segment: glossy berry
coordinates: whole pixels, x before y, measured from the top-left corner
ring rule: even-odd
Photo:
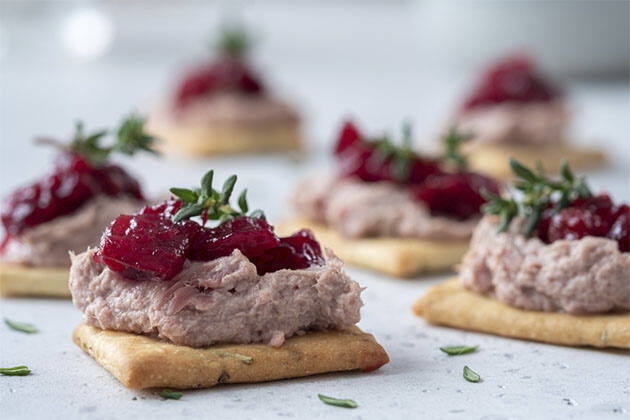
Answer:
[[[536,73],[533,62],[527,56],[516,55],[507,58],[499,62],[487,71],[474,89],[472,93],[465,101],[463,107],[465,111],[481,106],[509,102],[525,103],[532,102],[548,102],[558,96],[557,90],[551,84]]]
[[[546,243],[550,243],[557,240],[576,240],[587,236],[606,237],[617,241],[619,248],[622,252],[630,252],[630,207],[625,204],[616,206],[607,194],[600,194],[586,199],[577,199],[568,207],[557,213],[554,212],[551,206],[545,211],[537,229],[538,237]]]
[[[87,160],[77,154],[65,153],[59,157],[52,173],[40,180],[30,185],[18,189],[5,199],[2,206],[1,217],[7,236],[19,236],[27,229],[73,212],[85,203],[97,195],[103,194],[111,196],[128,195],[139,199],[143,198],[138,182],[119,166],[110,164],[99,167],[92,166]]]
[[[192,72],[186,76],[177,89],[175,96],[175,105],[180,108],[185,106],[198,97],[210,95],[214,93],[223,91],[238,92],[248,94],[258,94],[264,90],[262,83],[252,72],[243,61],[233,58],[227,57],[223,57],[211,63]]]
[[[489,178],[475,173],[466,172],[438,174],[428,177],[424,183],[412,188],[411,192],[418,199],[425,203],[433,216],[445,216],[460,220],[464,220],[479,214],[481,206],[487,201],[481,194],[482,190],[495,194],[499,193],[499,185]]]
[[[172,278],[181,271],[185,262],[190,244],[189,232],[182,226],[175,226],[166,219],[156,214],[140,214],[135,216],[122,215],[115,219],[102,236],[99,248],[94,257],[95,261],[105,264],[113,271],[118,272],[127,278],[137,280],[155,279],[168,280]]]
[[[172,217],[182,205],[181,201],[170,200],[158,205],[146,207],[135,215],[123,215],[117,218],[104,233],[94,259],[129,279],[140,280],[170,280],[181,271],[186,260],[208,261],[231,254],[235,249],[239,249],[248,259],[254,263],[260,275],[282,269],[299,269],[324,264],[321,248],[310,232],[303,230],[287,238],[280,238],[273,232],[273,228],[263,219],[241,216],[223,223],[215,228],[205,228],[190,220],[173,223]]]
[[[345,122],[337,141],[334,152],[337,157],[339,176],[344,177],[350,177],[354,176],[366,182],[388,181],[409,184],[415,184],[423,182],[430,175],[441,173],[437,162],[430,159],[424,159],[414,154],[408,161],[408,165],[403,178],[400,168],[393,158],[382,159],[375,143],[365,140],[354,125],[350,122]]]

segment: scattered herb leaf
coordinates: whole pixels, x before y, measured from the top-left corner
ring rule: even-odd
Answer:
[[[561,168],[561,179],[557,181],[546,178],[541,164],[537,163],[536,172],[510,157],[510,166],[512,171],[519,179],[513,183],[514,188],[521,192],[519,197],[504,198],[484,191],[483,195],[489,201],[482,207],[485,213],[501,216],[501,222],[498,228],[498,232],[503,232],[515,217],[519,216],[525,219],[523,233],[529,237],[537,227],[542,217],[543,211],[553,205],[553,211],[556,213],[567,207],[578,198],[587,198],[591,196],[591,192],[584,178],[575,178],[566,161],[563,161]]]
[[[607,342],[607,330],[603,330],[601,336],[601,341],[605,343]]]
[[[0,374],[7,376],[25,376],[30,374],[31,370],[26,366],[21,365],[23,366],[18,366],[10,368],[0,368]]]
[[[27,323],[23,323],[12,321],[4,317],[4,321],[7,326],[14,330],[19,331],[30,334],[38,332],[38,329],[32,324]]]
[[[253,363],[253,358],[248,356],[243,355],[236,353],[231,353],[231,352],[216,350],[218,351],[214,351],[214,353],[221,357],[231,357],[236,359],[244,363],[249,365]]]
[[[165,399],[172,399],[179,400],[183,395],[183,393],[169,389],[164,389],[159,393],[160,397],[164,398]]]
[[[481,378],[480,375],[475,372],[467,366],[464,366],[463,372],[463,376],[467,381],[471,382],[476,383],[480,382]]]
[[[182,200],[183,204],[181,208],[174,216],[173,221],[176,222],[193,217],[204,215],[204,219],[226,221],[238,216],[245,216],[249,208],[246,197],[246,190],[243,190],[238,199],[238,203],[239,211],[230,206],[229,201],[234,189],[237,178],[235,174],[231,176],[224,182],[221,192],[214,189],[212,185],[214,174],[213,170],[209,170],[202,178],[201,183],[201,188],[196,189],[176,188],[171,188],[170,192],[177,197]],[[254,217],[265,218],[261,210],[257,210],[250,213],[250,217]]]
[[[353,400],[349,399],[339,399],[322,395],[323,394],[318,394],[319,399],[326,404],[340,407],[349,408],[356,408],[358,407],[357,403]]]
[[[476,351],[478,347],[479,346],[463,346],[459,345],[461,346],[441,347],[440,346],[440,350],[445,353],[452,356],[455,355],[461,355],[471,353]]]

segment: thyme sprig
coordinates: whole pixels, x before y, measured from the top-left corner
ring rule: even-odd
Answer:
[[[449,161],[453,162],[457,169],[464,170],[468,168],[468,160],[460,151],[462,144],[469,140],[473,136],[459,132],[455,126],[451,126],[448,131],[443,137],[442,140],[444,144],[444,153],[441,160],[448,162]]]
[[[250,34],[246,31],[244,27],[236,24],[223,27],[217,43],[217,48],[221,53],[234,58],[243,58],[251,49],[253,42]]]
[[[183,188],[171,188],[170,192],[177,197],[182,200],[183,204],[181,208],[174,216],[173,221],[176,222],[198,216],[202,216],[204,224],[206,220],[219,220],[221,223],[236,217],[247,215],[249,208],[246,195],[248,189],[244,189],[239,196],[237,202],[239,211],[232,207],[229,202],[237,179],[237,175],[231,175],[223,184],[221,191],[215,190],[212,186],[214,175],[214,171],[210,170],[202,177],[200,188],[189,189]],[[261,218],[265,218],[264,213],[258,209],[251,212],[248,216]]]
[[[48,144],[67,151],[79,154],[89,160],[91,164],[102,165],[107,161],[112,153],[116,152],[128,155],[133,155],[138,151],[144,151],[156,154],[158,153],[152,148],[155,139],[144,131],[145,118],[137,114],[133,113],[124,119],[115,133],[115,139],[113,143],[109,145],[103,145],[102,140],[107,136],[114,133],[106,129],[95,131],[87,134],[82,121],[75,122],[75,133],[69,145],[52,138],[44,137],[37,138],[36,142],[42,144]]]
[[[413,138],[412,125],[408,122],[404,122],[402,129],[402,144],[395,144],[391,137],[387,134],[381,138],[369,142],[375,147],[376,151],[374,157],[379,165],[383,162],[391,159],[392,165],[393,173],[397,180],[401,182],[406,182],[410,175],[411,165],[416,155],[412,148]]]
[[[515,217],[519,216],[525,219],[523,233],[529,237],[537,227],[545,210],[551,206],[555,214],[567,207],[578,198],[589,198],[592,194],[584,178],[575,177],[566,160],[561,163],[560,180],[553,180],[546,177],[542,165],[538,162],[534,171],[510,157],[510,166],[513,173],[518,179],[513,184],[514,188],[521,192],[518,197],[513,196],[508,198],[504,198],[484,191],[484,196],[488,201],[483,207],[483,212],[501,216],[501,221],[497,232],[503,232]]]
[[[144,131],[145,118],[137,114],[131,114],[123,120],[118,129],[116,130],[114,143],[108,146],[102,144],[102,140],[106,135],[110,134],[110,130],[102,130],[87,134],[81,121],[76,122],[75,134],[70,146],[71,150],[84,156],[93,163],[97,164],[101,164],[106,161],[113,152],[123,153],[130,156],[141,150],[152,153],[157,153],[151,148],[155,139]]]

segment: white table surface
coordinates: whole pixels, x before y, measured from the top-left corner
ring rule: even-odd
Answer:
[[[628,352],[559,347],[429,326],[411,313],[411,304],[431,286],[445,279],[447,275],[400,280],[350,268],[347,273],[366,287],[360,327],[373,334],[389,354],[391,362],[375,372],[334,374],[262,384],[221,386],[208,390],[186,391],[180,401],[162,400],[153,392],[129,391],[71,342],[71,331],[82,317],[69,301],[37,299],[0,299],[0,317],[36,324],[40,332],[31,336],[0,327],[0,367],[26,364],[34,371],[27,377],[0,377],[0,417],[4,419],[30,418],[259,418],[474,418],[497,419],[566,418],[630,418],[630,358]],[[286,193],[298,179],[328,163],[326,151],[342,117],[350,113],[371,130],[397,129],[402,119],[411,116],[419,136],[428,144],[467,80],[464,75],[430,70],[430,59],[409,56],[415,49],[412,15],[399,8],[361,8],[361,24],[350,18],[356,10],[332,20],[333,30],[314,36],[310,19],[296,20],[297,12],[286,10],[277,18],[259,10],[251,15],[269,35],[259,54],[260,66],[273,74],[273,81],[300,104],[307,116],[305,133],[312,154],[303,162],[280,156],[249,157],[187,161],[142,157],[133,162],[122,159],[155,195],[171,185],[194,185],[205,170],[214,167],[220,180],[235,172],[240,175],[237,190],[247,185],[252,206],[265,208],[272,222],[288,215]],[[181,62],[199,52],[192,40],[200,36],[180,23],[184,37],[166,37],[143,54],[144,44],[119,44],[101,61],[83,64],[44,51],[44,29],[51,26],[51,17],[33,16],[45,23],[42,29],[30,21],[9,21],[13,43],[0,60],[0,195],[43,172],[51,152],[33,147],[29,138],[44,133],[62,136],[70,131],[75,117],[84,117],[89,128],[110,124],[134,106],[146,111]],[[630,195],[630,93],[627,81],[613,82],[566,82],[575,111],[574,133],[579,142],[595,141],[613,158],[609,169],[591,173],[592,185],[628,202]],[[317,398],[318,393],[357,400],[359,408],[351,410],[324,405]],[[480,345],[477,353],[451,358],[438,350],[441,345]],[[381,20],[397,42],[389,44],[364,28]],[[286,18],[299,41],[289,45],[275,23]],[[483,376],[480,384],[467,383],[461,375],[466,364]],[[342,29],[348,26],[355,32],[355,38]],[[174,48],[183,38],[190,44]],[[339,38],[339,46],[326,37]],[[343,50],[342,58],[334,59]]]

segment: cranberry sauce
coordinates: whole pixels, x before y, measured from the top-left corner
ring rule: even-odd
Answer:
[[[465,220],[480,214],[481,206],[487,201],[481,194],[482,190],[495,194],[499,194],[499,188],[497,183],[490,179],[477,173],[464,172],[444,173],[428,177],[425,182],[417,186],[412,187],[411,191],[415,198],[424,202],[434,216],[445,216],[460,220]]]
[[[537,236],[547,244],[557,240],[574,240],[589,236],[606,237],[618,242],[619,248],[622,252],[630,252],[630,207],[626,204],[615,205],[607,194],[602,194],[586,199],[579,199],[575,201],[568,207],[559,212],[555,213],[551,207],[546,210],[537,228]]]
[[[413,198],[423,202],[434,216],[444,216],[462,220],[479,215],[481,207],[486,201],[481,193],[484,189],[495,194],[499,192],[499,185],[491,179],[475,173],[465,172],[447,173],[441,169],[438,160],[425,159],[412,152],[407,159],[407,176],[402,180],[398,171],[396,157],[381,159],[376,142],[371,142],[364,139],[354,124],[346,121],[337,140],[334,152],[337,158],[340,176],[345,177],[356,177],[366,182],[390,181],[407,186]]]
[[[496,104],[509,101],[522,103],[533,102],[549,102],[558,96],[558,90],[536,73],[533,62],[527,56],[517,55],[507,58],[497,63],[484,74],[473,90],[471,94],[465,101],[463,105],[464,111],[473,109],[480,106]]]
[[[141,200],[143,196],[138,182],[119,166],[111,164],[99,167],[92,166],[88,161],[79,155],[71,153],[63,153],[58,159],[53,171],[46,177],[32,184],[19,188],[3,200],[1,214],[2,223],[7,234],[6,238],[18,236],[29,228],[73,212],[96,195],[103,194],[113,196],[126,194]]]
[[[235,58],[223,57],[215,61],[193,71],[184,78],[178,87],[175,94],[175,105],[179,108],[184,107],[196,98],[214,93],[220,91],[230,91],[248,94],[258,94],[264,91],[264,87],[262,83],[258,78],[247,66],[244,62]]]
[[[181,271],[186,260],[208,261],[231,254],[234,249],[239,249],[256,267],[259,275],[283,269],[300,269],[324,264],[321,248],[310,232],[304,229],[289,237],[281,238],[274,233],[273,228],[263,219],[241,216],[225,222],[214,228],[207,228],[189,220],[173,223],[172,217],[182,205],[181,201],[171,200],[152,207],[146,207],[134,215],[122,215],[115,219],[104,233],[94,259],[129,279],[140,280],[151,279],[170,280]]]

